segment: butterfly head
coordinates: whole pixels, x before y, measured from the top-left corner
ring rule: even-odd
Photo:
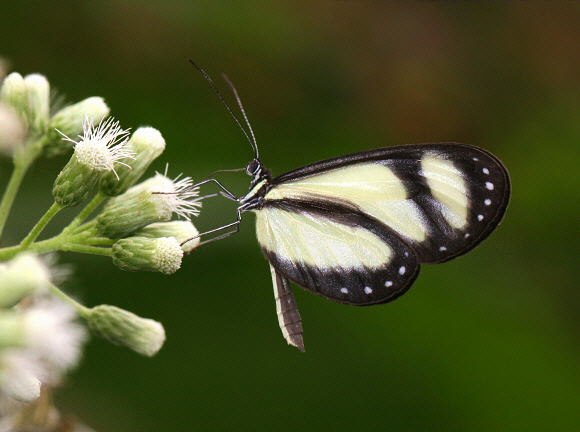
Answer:
[[[255,177],[259,177],[262,167],[261,161],[259,159],[255,158],[247,165],[246,169],[246,173],[250,176]]]

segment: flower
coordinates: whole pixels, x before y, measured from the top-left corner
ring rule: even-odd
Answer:
[[[99,182],[100,189],[108,196],[118,196],[136,183],[153,161],[162,153],[165,148],[166,143],[161,134],[157,129],[150,127],[141,127],[134,132],[127,143],[127,147],[135,153],[135,157],[126,158],[122,161],[123,165],[119,167],[117,172],[113,173],[112,172],[104,173]]]
[[[180,244],[182,249],[186,254],[192,251],[200,242],[199,233],[191,221],[182,221],[177,220],[173,221],[153,223],[141,228],[134,233],[137,236],[152,238],[167,237],[174,237]]]
[[[31,129],[38,133],[44,133],[48,124],[50,111],[50,86],[48,81],[42,74],[31,74],[24,77],[24,83],[26,87],[28,103],[27,112],[28,122]]]
[[[78,142],[63,134],[63,139],[74,143],[74,154],[58,176],[53,187],[53,194],[57,203],[63,207],[69,207],[77,205],[87,198],[88,194],[97,181],[101,172],[106,171],[115,171],[115,163],[123,164],[122,159],[134,157],[134,152],[126,147],[128,130],[123,130],[120,125],[111,118],[100,122],[97,127],[93,127],[93,119],[86,116],[83,125],[83,135]]]
[[[25,141],[26,130],[21,120],[16,111],[12,106],[0,104],[0,153],[11,157],[16,149],[23,146]]]
[[[150,238],[134,236],[118,240],[112,247],[112,255],[114,264],[124,270],[128,270],[133,271],[137,270],[154,271],[169,274],[175,273],[180,267],[184,253],[178,241],[172,237]]]
[[[132,187],[122,194],[110,200],[97,217],[96,229],[102,235],[112,239],[118,239],[129,235],[142,227],[155,222],[169,222],[174,212],[189,220],[190,215],[198,215],[201,202],[197,197],[199,193],[198,188],[192,188],[192,180],[188,177],[179,180],[179,175],[176,179],[172,180],[158,173],[153,177]]]
[[[67,106],[58,111],[49,121],[44,143],[44,147],[45,153],[49,156],[57,155],[67,151],[71,148],[71,144],[76,142],[72,140],[63,140],[61,136],[70,137],[76,137],[81,135],[85,129],[84,121],[86,118],[93,119],[95,123],[100,123],[109,113],[110,109],[101,97],[90,97],[75,104]]]
[[[10,346],[4,345],[0,347],[0,389],[18,401],[28,402],[39,397],[40,383],[57,384],[65,372],[76,366],[81,354],[81,347],[87,336],[86,329],[75,321],[76,313],[72,306],[56,298],[45,298],[34,303],[30,307],[0,312],[0,333],[13,332],[13,338],[20,341]]]
[[[51,282],[53,275],[51,268],[47,263],[32,253],[23,253],[7,263],[3,268],[0,268],[0,306],[5,308],[14,306],[24,297],[34,293],[42,294],[47,292],[48,286]]]
[[[96,171],[111,171],[115,172],[114,164],[125,158],[130,158],[134,157],[134,152],[129,149],[124,145],[127,141],[129,131],[121,128],[118,121],[117,122],[111,117],[104,121],[100,121],[97,127],[93,127],[93,119],[86,115],[83,124],[83,135],[78,142],[63,134],[63,139],[72,142],[75,151],[74,155],[79,163],[89,167]]]
[[[26,86],[23,76],[16,72],[11,72],[4,80],[0,89],[0,103],[13,107],[20,117],[23,122],[26,122],[26,114],[28,110],[28,95]]]
[[[150,319],[142,318],[130,312],[114,306],[106,305],[100,305],[89,310],[89,314],[86,318],[89,326],[96,334],[108,340],[113,343],[127,347],[143,355],[152,356],[158,352],[162,346],[166,338],[164,329],[161,323]]]

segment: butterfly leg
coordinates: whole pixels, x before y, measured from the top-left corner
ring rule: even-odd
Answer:
[[[273,283],[276,306],[279,324],[284,337],[290,345],[295,346],[303,352],[304,352],[303,332],[301,319],[293,293],[288,279],[280,273],[270,264]]]
[[[241,216],[242,210],[238,209],[237,214],[237,220],[231,223],[218,228],[214,229],[201,233],[196,236],[189,239],[182,243],[183,244],[194,239],[210,233],[216,232],[225,229],[232,227],[235,227],[234,230],[224,233],[211,239],[200,242],[199,246],[218,240],[225,238],[229,236],[238,232],[239,230],[239,225],[241,221]]]
[[[225,196],[225,197],[238,202],[238,198],[217,180],[213,178],[209,178],[209,179],[204,180],[193,185],[188,189],[193,189],[210,182],[214,182],[216,184],[223,190],[223,195],[221,192],[220,195]]]

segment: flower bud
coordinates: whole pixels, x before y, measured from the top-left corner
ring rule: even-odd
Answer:
[[[37,74],[30,74],[23,79],[27,90],[28,108],[28,122],[30,127],[37,133],[45,133],[48,124],[50,111],[50,86],[48,81],[43,75]]]
[[[84,133],[81,139],[77,142],[67,137],[66,139],[73,142],[75,146],[75,151],[71,158],[56,179],[53,188],[53,195],[57,203],[63,207],[74,207],[87,198],[90,191],[103,171],[114,171],[114,164],[125,158],[132,157],[132,153],[125,147],[127,131],[122,129],[117,122],[113,122],[112,118],[100,123],[97,127],[93,129],[92,120],[86,117],[83,125]]]
[[[172,237],[155,238],[155,239],[134,236],[118,240],[112,247],[112,253],[113,263],[123,270],[134,271],[142,270],[160,272],[166,274],[174,274],[180,267],[184,253],[176,239]]]
[[[147,356],[152,356],[158,352],[162,346],[165,340],[165,331],[162,325],[154,320],[142,318],[132,313],[114,306],[104,305],[91,308],[86,318],[90,329],[100,336],[115,344],[127,347],[140,354]]]
[[[0,104],[0,153],[10,157],[12,157],[16,149],[21,148],[25,142],[26,131],[20,118],[14,108],[8,105]]]
[[[13,72],[4,79],[2,86],[0,89],[0,103],[5,105],[12,106],[24,122],[26,122],[28,107],[28,95],[26,85],[22,76],[18,72]]]
[[[101,97],[91,97],[82,101],[64,108],[59,111],[50,119],[44,145],[45,151],[48,156],[52,156],[64,153],[71,148],[74,141],[63,139],[63,136],[74,138],[81,135],[84,131],[84,121],[85,117],[92,119],[94,123],[99,124],[109,113],[110,109]]]
[[[0,268],[0,307],[6,308],[11,307],[18,303],[22,298],[36,292],[45,292],[50,282],[51,273],[49,267],[40,259],[33,254],[29,253],[22,253],[8,263],[2,268]]]
[[[197,207],[202,206],[199,201],[187,199],[198,195],[197,189],[186,190],[191,184],[191,179],[187,178],[175,182],[160,174],[156,174],[155,176],[128,189],[125,193],[110,200],[98,216],[96,227],[98,232],[102,235],[112,239],[125,237],[140,228],[155,222],[165,222],[171,219],[173,212],[186,216],[198,213]]]
[[[200,237],[187,241],[197,236],[200,233],[190,221],[175,221],[153,223],[141,228],[135,232],[136,236],[151,238],[172,237],[176,239],[181,245],[182,250],[186,253],[191,252],[200,242]],[[186,241],[188,242],[181,244]]]
[[[127,147],[135,153],[135,157],[122,160],[124,164],[117,169],[116,176],[113,172],[105,173],[100,180],[100,188],[107,196],[117,196],[124,192],[136,183],[153,161],[162,153],[165,148],[165,141],[159,131],[151,127],[141,127],[135,131],[127,143]]]

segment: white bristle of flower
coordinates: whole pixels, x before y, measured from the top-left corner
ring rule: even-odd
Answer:
[[[180,267],[184,253],[178,241],[172,237],[164,237],[156,239],[156,246],[157,244],[156,252],[152,258],[155,267],[161,272],[167,274],[175,273]]]
[[[80,358],[82,345],[87,339],[86,329],[75,320],[76,312],[72,306],[55,298],[40,301],[23,311],[26,349],[32,357],[40,359],[46,366],[45,372],[37,377],[42,381],[56,379],[65,371],[75,366]]]
[[[61,133],[64,140],[68,140],[74,144],[75,155],[78,161],[82,164],[90,167],[96,171],[112,171],[116,174],[114,167],[115,162],[127,165],[119,161],[125,158],[133,159],[136,154],[125,145],[129,137],[129,129],[122,129],[119,122],[110,117],[105,120],[100,122],[96,127],[93,124],[93,119],[85,115],[83,123],[83,133],[78,142]]]
[[[155,177],[161,177],[169,180],[161,185],[161,181],[152,188],[152,193],[159,206],[167,212],[173,212],[186,219],[189,220],[191,215],[197,216],[202,205],[201,200],[195,198],[199,196],[199,188],[191,188],[193,181],[190,177],[180,178],[181,175],[177,176],[173,181],[162,175],[157,173]]]
[[[0,389],[8,396],[19,402],[28,403],[34,401],[40,396],[41,382],[35,374],[42,368],[41,364],[30,358],[23,350],[17,349],[0,351]]]

